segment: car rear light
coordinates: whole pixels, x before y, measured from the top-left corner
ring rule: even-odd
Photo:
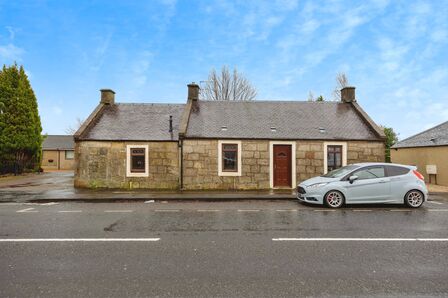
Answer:
[[[413,170],[414,175],[421,180],[424,181],[424,177],[421,173],[416,170]]]

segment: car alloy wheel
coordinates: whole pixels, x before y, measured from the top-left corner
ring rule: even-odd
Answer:
[[[337,191],[329,191],[325,196],[325,200],[324,198],[325,204],[326,206],[332,208],[338,208],[342,206],[344,202],[344,198],[341,192]]]
[[[417,208],[421,206],[423,203],[423,195],[420,191],[416,190],[412,190],[408,192],[405,197],[405,201],[406,205],[413,208]]]

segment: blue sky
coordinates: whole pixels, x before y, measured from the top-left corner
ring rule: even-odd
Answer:
[[[258,90],[258,99],[287,100],[306,100],[310,91],[331,100],[337,72],[345,72],[348,76],[350,84],[356,86],[358,101],[377,123],[392,127],[404,138],[448,119],[448,1],[300,1],[289,0],[253,1],[178,1],[172,0],[150,1],[0,1],[0,64],[10,64],[14,61],[24,65],[37,96],[44,133],[64,134],[67,127],[74,126],[77,117],[86,118],[99,101],[99,89],[108,87],[116,91],[116,100],[120,102],[185,102],[188,82],[206,80],[209,70],[226,65],[237,68],[249,78]]]

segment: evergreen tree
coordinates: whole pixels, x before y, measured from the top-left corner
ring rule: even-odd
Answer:
[[[1,171],[8,171],[21,172],[25,169],[37,169],[40,164],[42,140],[41,132],[42,132],[36,97],[23,67],[16,64],[8,67],[4,65],[0,73],[0,158],[2,166]]]
[[[394,128],[387,127],[383,127],[384,132],[386,136],[386,140],[385,158],[386,162],[391,162],[391,158],[390,149],[392,146],[398,142],[398,136],[393,129]]]

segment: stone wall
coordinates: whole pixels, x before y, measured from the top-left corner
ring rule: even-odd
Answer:
[[[218,175],[218,140],[185,140],[183,157],[184,161],[184,178],[183,176],[184,189],[190,190],[209,189],[238,190],[247,190],[270,189],[270,163],[269,140],[242,140],[242,175],[237,177],[221,176]],[[296,141],[296,183],[324,173],[324,141]],[[385,156],[384,147],[384,142],[366,141],[347,141],[347,164],[362,162],[384,162]]]
[[[347,163],[349,164],[361,162],[385,162],[385,142],[355,141],[349,141],[348,146]]]
[[[184,170],[184,174],[183,179],[184,189],[190,190],[201,189],[269,189],[269,154],[268,141],[242,141],[242,176],[236,177],[218,175],[218,140],[184,140],[183,150]]]
[[[178,142],[136,142],[82,141],[75,144],[75,187],[90,188],[128,188],[167,189],[179,189],[179,167]],[[148,145],[149,153],[149,177],[126,177],[126,145]]]
[[[105,142],[83,141],[76,143],[75,148],[76,169],[75,174],[75,186],[91,188],[128,188],[167,189],[179,189],[180,176],[178,143],[174,142]],[[261,190],[270,188],[270,155],[269,140],[242,140],[242,176],[218,176],[218,140],[184,140],[183,153],[183,182],[185,190]],[[296,183],[324,173],[324,141],[296,141]],[[377,162],[384,162],[384,142],[357,141],[347,141],[347,164],[370,161]],[[149,148],[149,177],[126,177],[126,148],[127,144],[132,145],[148,144]]]
[[[297,183],[323,173],[324,161],[324,151],[323,142],[319,141],[299,141],[296,145],[296,167]]]

